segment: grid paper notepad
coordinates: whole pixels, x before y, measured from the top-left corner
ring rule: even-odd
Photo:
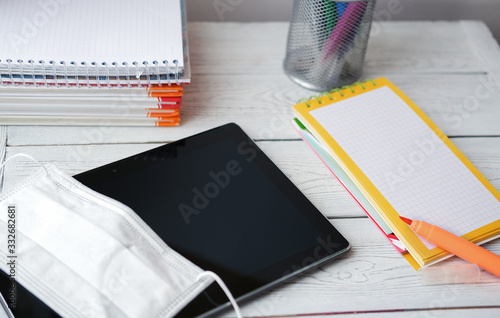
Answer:
[[[183,68],[183,49],[180,0],[96,0],[74,1],[44,1],[18,0],[1,2],[0,12],[0,58],[4,62],[10,58],[16,65],[18,60],[28,61],[33,59],[37,64],[39,60],[70,63],[71,61],[91,63],[96,62],[99,66],[106,62],[109,66],[114,62],[131,64],[136,62],[141,65],[145,60],[151,65],[153,61],[174,60],[179,61],[178,67]]]
[[[437,225],[459,236],[466,236],[479,229],[484,229],[477,236],[481,238],[492,230],[491,225],[500,220],[500,209],[499,194],[419,109],[391,83],[384,79],[377,79],[376,85],[365,91],[356,86],[358,92],[342,97],[337,101],[307,106],[297,104],[294,109],[318,136],[320,140],[330,146],[332,154],[374,205],[398,236],[412,252],[412,244],[417,246],[413,253],[417,261],[422,255],[421,265],[434,261],[444,255],[441,249],[417,236],[398,220],[399,215]],[[432,254],[440,255],[433,258]]]

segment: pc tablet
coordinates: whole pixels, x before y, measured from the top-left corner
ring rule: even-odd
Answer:
[[[322,264],[347,251],[350,247],[347,241],[278,168],[236,124],[228,124],[106,165],[74,176],[78,180],[98,192],[122,202],[130,207],[171,247],[203,269],[215,272],[222,278],[237,300],[242,301],[305,271]],[[228,299],[216,284],[208,288],[180,313],[177,317],[209,316],[229,306]]]
[[[116,199],[129,206],[171,247],[203,269],[212,271],[220,275],[236,298],[241,300],[253,295],[309,268],[319,265],[348,250],[350,245],[343,237],[279,169],[236,124],[228,124],[139,154],[75,176],[76,179],[98,192]],[[227,299],[218,287],[214,286],[204,293],[178,316],[183,317],[193,317],[210,311],[227,303]]]

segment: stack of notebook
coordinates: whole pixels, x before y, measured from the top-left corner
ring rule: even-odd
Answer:
[[[304,139],[335,175],[399,252],[416,268],[432,264],[447,258],[450,254],[419,236],[402,220],[400,216],[433,224],[479,245],[500,236],[500,194],[457,148],[417,106],[393,84],[384,78],[351,85],[301,101],[292,109],[297,118],[293,123]]]
[[[25,0],[3,2],[0,6],[0,118],[1,124],[18,125],[115,125],[138,126],[174,126],[179,124],[183,85],[190,83],[185,7],[183,0],[127,0],[45,1]]]

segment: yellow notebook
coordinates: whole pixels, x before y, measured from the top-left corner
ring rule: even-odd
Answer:
[[[411,255],[408,259],[415,266],[411,257],[421,266],[429,265],[446,258],[449,254],[415,234],[398,216],[402,216],[431,223],[473,242],[479,244],[500,236],[500,194],[424,113],[392,83],[383,77],[332,91],[299,103],[293,107],[294,113],[299,119],[320,141],[362,192],[407,248]]]

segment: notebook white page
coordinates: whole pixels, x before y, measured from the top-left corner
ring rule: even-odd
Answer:
[[[500,218],[500,203],[410,107],[395,93],[389,88],[385,86],[309,112],[330,134],[401,216],[428,222],[460,236]],[[423,239],[428,248],[436,247]]]
[[[179,61],[179,67],[183,68],[183,55],[180,0],[14,0],[0,1],[0,61],[11,59],[15,64],[20,59],[24,61],[32,60],[36,62],[40,60],[62,62],[96,62],[100,65],[104,62],[109,64],[126,62],[130,64],[137,62],[142,66],[144,60],[150,64],[154,61],[161,62],[166,59],[170,64],[174,60]]]

